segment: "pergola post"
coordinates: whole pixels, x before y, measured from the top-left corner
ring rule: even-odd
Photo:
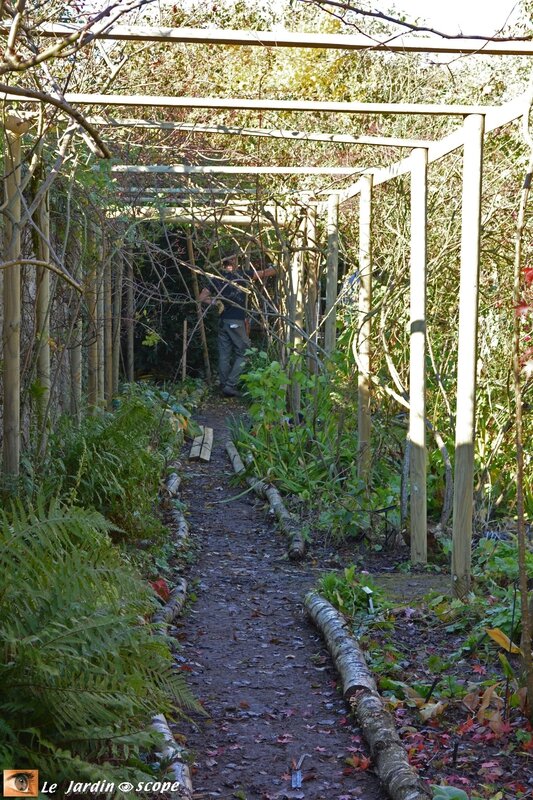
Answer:
[[[360,186],[359,242],[359,274],[360,282],[358,300],[358,317],[355,344],[357,348],[359,372],[358,379],[358,449],[357,468],[358,474],[367,489],[369,485],[371,460],[371,413],[370,409],[371,389],[371,339],[371,320],[370,316],[372,299],[372,250],[371,235],[373,178],[371,174],[362,176]]]
[[[415,564],[425,564],[427,559],[426,430],[425,422],[426,416],[426,308],[427,254],[427,176],[428,154],[426,148],[417,148],[412,152],[411,191],[411,259],[410,282],[410,319],[409,440],[411,444],[410,467],[410,528],[411,562]]]
[[[104,391],[105,405],[108,410],[111,408],[113,393],[113,291],[112,287],[113,281],[112,259],[108,258],[102,265],[103,275],[103,303],[104,363]]]
[[[89,223],[88,230],[88,245],[87,250],[88,268],[86,293],[87,311],[87,331],[88,351],[87,355],[88,371],[87,399],[89,410],[93,413],[98,404],[98,347],[97,324],[97,255],[95,245],[93,228]]]
[[[135,309],[134,286],[134,275],[132,259],[132,253],[127,254],[129,258],[127,271],[126,292],[126,323],[127,379],[130,383],[134,383],[134,325]]]
[[[291,258],[289,281],[289,309],[290,331],[290,349],[292,354],[301,354],[303,323],[304,325],[303,296],[305,226],[306,217],[304,208],[299,208],[300,215],[297,220],[297,229],[295,239],[295,248]],[[290,369],[291,377],[290,397],[291,401],[291,409],[295,420],[300,412],[301,391],[300,382],[292,375],[297,369],[295,364]]]
[[[4,271],[3,325],[3,468],[6,476],[16,479],[19,475],[20,457],[20,368],[21,364],[20,349],[21,313],[21,263],[15,263]],[[21,134],[5,129],[5,157],[4,176],[6,205],[5,212],[5,240],[6,244],[5,261],[10,262],[19,262],[21,257]]]
[[[115,281],[113,297],[112,356],[112,396],[118,395],[119,385],[120,359],[121,349],[121,332],[122,310],[123,274],[123,255],[120,250],[117,255],[117,261],[115,273]]]
[[[317,217],[316,206],[312,205],[307,211],[306,224],[306,241],[307,245],[306,254],[306,298],[305,302],[306,320],[306,329],[309,337],[307,347],[309,373],[318,373],[318,353],[317,349],[318,327],[318,303],[319,291],[317,247]]]
[[[104,250],[103,231],[100,231],[96,252],[97,256],[96,263],[96,319],[97,341],[97,375],[98,397],[97,404],[101,406],[105,397],[105,313],[104,288],[104,259],[105,255]]]
[[[40,393],[38,403],[43,447],[46,440],[45,431],[46,416],[50,395],[50,271],[44,267],[37,267],[36,274],[36,320],[37,342],[37,375],[40,387]],[[48,263],[50,255],[49,249],[50,234],[49,195],[46,191],[37,209],[36,218],[38,243],[36,256],[40,260]]]
[[[470,589],[472,528],[473,522],[473,489],[477,343],[480,253],[480,229],[482,184],[484,115],[472,114],[464,120],[464,136],[461,253],[459,302],[459,324],[457,366],[457,388],[453,528],[452,572],[453,590],[458,597],[464,597]]]
[[[187,237],[187,249],[189,262],[191,266],[191,276],[194,298],[196,306],[198,325],[200,334],[206,379],[209,384],[212,382],[212,375],[208,347],[207,338],[204,321],[204,315],[201,302],[199,298],[200,292],[198,278],[196,271],[195,257],[192,239],[192,235],[188,232]]]
[[[328,198],[327,217],[327,262],[325,316],[324,327],[324,350],[327,355],[331,355],[335,349],[336,339],[336,310],[338,275],[338,254],[339,250],[338,229],[339,194],[331,193]]]

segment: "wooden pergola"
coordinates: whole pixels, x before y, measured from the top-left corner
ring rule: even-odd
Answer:
[[[325,215],[327,231],[327,279],[323,350],[329,355],[335,348],[335,313],[338,289],[338,216],[344,202],[359,197],[359,286],[357,334],[354,349],[359,372],[358,399],[358,471],[363,481],[369,478],[372,432],[370,405],[372,389],[372,208],[375,188],[404,174],[411,177],[411,231],[409,435],[411,446],[411,560],[423,564],[427,557],[426,444],[426,278],[428,165],[458,150],[463,149],[462,232],[460,267],[452,570],[456,593],[463,596],[469,589],[472,529],[478,302],[483,146],[485,135],[529,113],[531,96],[522,96],[503,106],[486,105],[334,102],[261,99],[95,94],[67,94],[64,99],[73,106],[91,107],[89,119],[96,128],[141,128],[314,142],[408,149],[411,153],[387,166],[358,168],[255,165],[122,164],[111,167],[112,175],[158,175],[333,176],[354,181],[322,192],[306,189],[307,202],[311,196],[317,213]],[[461,121],[454,131],[438,141],[374,136],[352,136],[336,131],[331,133],[218,124],[209,125],[138,118],[105,118],[94,113],[94,107],[150,109],[169,108],[373,115],[424,115],[456,117]],[[279,32],[183,29],[114,26],[96,33],[96,38],[129,41],[265,47],[315,47],[368,52],[533,55],[533,42],[445,41],[405,36],[378,41],[370,37]],[[122,202],[132,201],[133,218],[155,218],[185,222],[251,224],[249,190],[192,187],[189,182],[186,187],[120,187]],[[4,410],[4,469],[14,475],[18,471],[17,358],[6,360]],[[4,352],[15,353],[20,346],[12,330],[13,320],[20,319],[20,289],[15,268],[5,271]],[[12,218],[20,214],[20,146],[24,130],[7,132],[10,145],[6,166],[6,190]],[[89,350],[89,401],[97,404],[97,379],[96,346]],[[17,225],[7,230],[9,261],[21,259]],[[90,320],[96,319],[99,298],[94,279],[87,291]],[[40,29],[42,36],[65,37],[76,28],[51,24]],[[149,202],[158,195],[177,195],[177,205],[158,206]],[[213,194],[231,194],[239,199],[213,207]],[[46,269],[41,276],[41,294],[46,304]],[[4,102],[21,101],[20,94],[2,96]],[[301,291],[294,273],[291,278],[294,295]],[[46,348],[43,344],[43,375],[46,371]],[[42,252],[42,261],[47,262],[50,256]]]

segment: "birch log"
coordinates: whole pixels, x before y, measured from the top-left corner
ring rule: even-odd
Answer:
[[[180,787],[177,791],[173,791],[169,794],[170,800],[183,800],[192,798],[193,790],[189,767],[183,760],[183,750],[176,742],[171,732],[166,719],[162,713],[153,717],[152,722],[152,727],[163,736],[165,743],[164,747],[157,755],[159,759],[169,762],[168,770],[171,774],[175,782],[179,783]]]
[[[306,610],[325,640],[336,667],[342,679],[343,695],[352,708],[368,744],[375,770],[392,800],[428,800],[432,796],[424,788],[416,772],[409,763],[407,753],[400,740],[392,716],[385,709],[373,677],[368,668],[363,653],[354,637],[349,633],[347,620],[327,601],[315,592],[310,592],[305,599]]]
[[[278,491],[272,486],[261,480],[256,479],[251,476],[244,476],[246,481],[252,490],[260,497],[268,500],[270,506],[278,521],[280,528],[289,540],[288,553],[290,560],[299,560],[305,555],[305,542],[302,535],[293,518],[286,508]],[[236,474],[241,475],[247,471],[233,443],[229,441],[226,444],[226,450]]]
[[[153,623],[158,623],[162,622],[169,623],[173,622],[179,615],[186,601],[187,589],[187,581],[183,578],[179,578],[176,585],[172,590],[168,602],[156,612],[153,618]]]

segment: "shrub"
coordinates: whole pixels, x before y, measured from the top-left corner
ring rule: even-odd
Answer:
[[[125,561],[107,535],[110,525],[99,513],[60,505],[56,500],[46,509],[42,502],[26,513],[19,505],[9,514],[0,514],[0,695],[0,766],[7,768],[25,764],[42,771],[43,777],[59,782],[75,775],[81,780],[131,780],[148,769],[139,758],[140,749],[151,746],[158,737],[148,729],[152,714],[195,706],[179,677],[173,671],[171,654],[167,643],[146,621],[154,606],[152,591]]]

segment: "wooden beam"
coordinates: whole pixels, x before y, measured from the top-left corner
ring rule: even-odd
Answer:
[[[426,483],[427,479],[426,456],[426,301],[427,259],[427,149],[417,149],[412,152],[411,193],[411,259],[410,282],[410,326],[409,439],[411,444],[410,467],[410,529],[411,563],[416,564],[427,564],[427,502]]]
[[[89,410],[93,414],[98,404],[98,347],[97,324],[97,259],[95,237],[93,226],[89,223],[87,231],[87,272],[85,293],[87,308],[87,360],[88,364],[87,375],[87,399]]]
[[[187,251],[189,263],[192,267],[191,274],[191,280],[193,288],[193,293],[196,306],[197,318],[197,324],[199,329],[203,356],[206,379],[209,384],[212,382],[212,375],[209,354],[206,330],[204,320],[204,314],[200,297],[200,291],[196,267],[195,256],[192,237],[192,232],[187,232]],[[186,350],[184,353],[184,363],[186,358]]]
[[[370,484],[371,450],[371,339],[372,269],[372,248],[371,233],[372,211],[372,175],[361,177],[359,233],[359,260],[360,286],[359,290],[357,330],[354,343],[357,349],[359,374],[358,379],[358,441],[357,472],[368,491]]]
[[[135,303],[134,284],[133,255],[131,251],[129,254],[127,269],[126,292],[126,341],[127,357],[126,361],[127,369],[127,381],[133,384],[135,375],[134,370],[134,339],[135,317]]]
[[[485,133],[491,132],[518,119],[529,111],[530,96],[525,94],[498,108],[489,109],[485,118]],[[433,163],[448,155],[462,147],[464,143],[464,129],[460,128],[440,140],[433,143],[428,147],[428,163]],[[369,169],[368,172],[372,172],[374,186],[383,184],[396,177],[409,173],[410,169],[410,157],[408,156],[388,167],[377,169]],[[359,193],[360,183],[355,184],[341,191],[339,196],[341,204],[350,199]]]
[[[5,215],[5,260],[15,264],[4,271],[3,302],[3,468],[5,476],[12,479],[18,479],[20,464],[20,386],[21,364],[20,338],[21,330],[21,267],[19,262],[21,257],[21,135],[6,130],[4,138],[5,146],[4,157]]]
[[[482,115],[472,115],[465,120],[465,136],[463,178],[461,252],[459,303],[459,332],[457,356],[457,394],[453,517],[452,577],[454,593],[460,597],[465,597],[470,588],[471,550],[473,519],[473,489],[477,347],[480,253],[480,230],[482,182],[484,119]]]
[[[111,166],[111,174],[151,174],[204,175],[336,175],[341,176],[359,174],[365,170],[363,168],[343,167],[268,166],[218,165],[188,165],[184,164],[170,165],[122,165]]]
[[[127,127],[161,130],[165,131],[170,130],[193,133],[212,133],[226,135],[235,135],[247,137],[262,137],[284,139],[290,141],[307,141],[331,143],[364,145],[407,148],[428,147],[431,141],[415,139],[406,139],[395,137],[365,136],[357,136],[345,134],[278,129],[252,128],[221,125],[207,125],[192,123],[135,119],[122,119],[99,117],[88,117],[89,122],[100,127],[111,127],[116,128]]]
[[[463,116],[474,113],[487,113],[496,107],[487,105],[441,104],[391,103],[375,103],[332,101],[288,100],[171,96],[121,95],[92,93],[65,93],[65,100],[71,104],[88,105],[181,108],[199,108],[227,110],[233,111],[238,110],[360,114],[373,114],[428,115],[445,116],[454,115]],[[0,94],[0,101],[8,102],[21,101],[21,95]],[[23,100],[29,103],[41,103],[42,99],[28,97]]]
[[[156,196],[161,195],[181,195],[185,197],[192,195],[204,195],[207,199],[212,196],[225,195],[231,196],[236,195],[256,194],[256,189],[233,189],[213,187],[163,187],[143,187],[135,186],[129,187],[121,186],[117,186],[116,189],[119,194],[152,194]]]
[[[331,355],[335,351],[336,337],[336,306],[338,291],[338,231],[338,212],[339,206],[338,195],[331,194],[328,199],[327,234],[327,260],[326,289],[324,332],[324,350],[327,355]]]
[[[42,267],[36,267],[36,303],[35,308],[37,337],[37,374],[40,387],[40,395],[38,401],[41,431],[41,438],[42,446],[46,447],[46,417],[48,410],[50,395],[50,271]],[[37,227],[37,258],[48,264],[50,257],[50,228],[49,195],[47,191],[43,196],[35,215],[35,220]]]
[[[113,338],[112,351],[112,394],[114,398],[118,395],[119,387],[121,340],[122,312],[123,279],[124,263],[123,252],[119,251],[116,256],[117,261],[115,272],[115,278],[113,296],[113,317],[112,334]]]
[[[86,39],[105,39],[140,42],[152,42],[269,47],[286,47],[332,49],[397,53],[424,53],[498,55],[533,55],[533,41],[495,41],[491,38],[457,39],[430,38],[407,34],[390,36],[380,40],[375,37],[363,35],[314,33],[308,32],[240,30],[228,29],[183,28],[113,25],[109,27],[84,33]],[[46,23],[41,25],[33,32],[37,35],[51,37],[64,37],[82,29],[76,25]],[[0,29],[7,33],[8,29],[4,24]]]

